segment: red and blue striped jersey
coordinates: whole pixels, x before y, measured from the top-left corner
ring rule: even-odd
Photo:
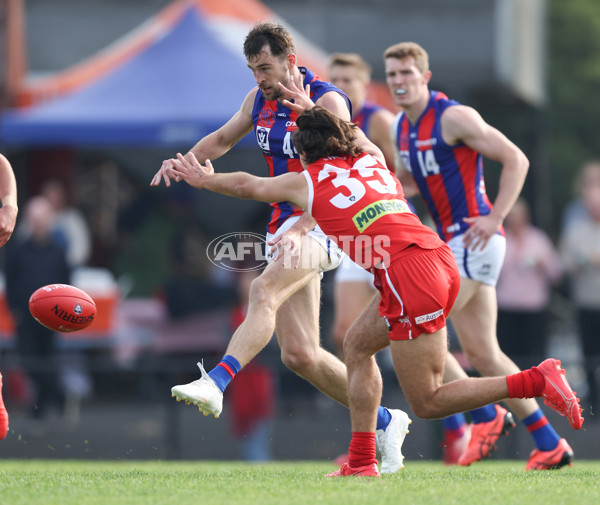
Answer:
[[[403,112],[397,115],[393,128],[396,144],[404,167],[411,172],[436,226],[439,236],[446,242],[455,236],[462,234],[469,228],[469,224],[464,222],[463,218],[490,214],[492,206],[487,196],[483,176],[482,155],[463,143],[449,145],[444,142],[441,132],[441,117],[446,108],[460,104],[438,91],[430,91],[430,100],[425,110],[413,126]]]
[[[256,94],[252,115],[254,128],[258,144],[262,151],[268,166],[269,176],[274,177],[290,172],[302,172],[303,169],[297,152],[293,145],[291,135],[297,128],[296,123],[297,113],[286,107],[276,100],[266,101],[259,89]],[[335,91],[341,94],[345,99],[351,112],[350,102],[345,94],[331,83],[320,80],[318,76],[304,67],[297,67],[304,75],[303,86],[310,84],[311,99],[315,102],[325,93]],[[289,202],[276,202],[270,204],[272,208],[271,218],[268,227],[268,233],[274,233],[283,223],[289,217],[302,214],[303,210]]]

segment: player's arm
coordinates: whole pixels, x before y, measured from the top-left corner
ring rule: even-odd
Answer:
[[[398,124],[394,119],[388,131],[388,137],[393,149],[393,165],[395,174],[401,183],[406,198],[411,198],[419,194],[419,189],[409,169],[403,163],[398,150],[396,147],[397,129]]]
[[[240,108],[228,122],[219,129],[200,140],[189,152],[193,153],[197,159],[209,159],[214,160],[226,153],[246,135],[253,129],[252,114],[252,110],[258,88],[254,87],[246,96]]]
[[[246,96],[240,108],[229,121],[219,129],[204,137],[191,148],[189,152],[193,153],[197,159],[216,159],[225,154],[247,134],[253,129],[252,116],[252,109],[258,88],[254,87]],[[151,182],[150,186],[158,186],[162,180],[165,182],[166,186],[170,186],[170,180],[167,174],[173,165],[174,159],[164,160],[160,170],[156,173]]]
[[[441,121],[444,140],[450,145],[462,142],[480,153],[485,157],[498,162],[502,164],[498,193],[494,202],[492,212],[487,216],[466,219],[472,225],[465,234],[465,245],[484,246],[492,235],[496,233],[521,192],[529,167],[529,161],[523,152],[502,133],[484,121],[477,111],[470,107],[464,106],[454,106],[448,108],[442,115]]]
[[[207,159],[205,165],[200,164],[192,153],[184,155],[178,154],[171,171],[173,176],[179,177],[191,186],[200,189],[206,189],[213,192],[242,199],[251,199],[268,203],[276,201],[289,201],[305,209],[308,203],[308,188],[306,180],[302,174],[294,172],[285,174],[275,177],[259,177],[243,172],[239,172],[223,174],[215,174],[211,161]]]
[[[398,153],[396,152],[394,160],[395,174],[402,186],[406,198],[411,198],[419,194],[419,190],[417,185],[412,174],[404,165]]]
[[[17,197],[17,189],[15,176],[12,168],[8,160],[0,153],[0,197],[2,204],[0,211],[0,246],[3,246],[10,238],[13,232],[18,214]]]
[[[386,166],[392,171],[394,171],[395,165],[395,150],[390,133],[394,120],[394,114],[387,110],[382,108],[373,113],[369,121],[369,128],[370,140],[381,150],[386,162]]]

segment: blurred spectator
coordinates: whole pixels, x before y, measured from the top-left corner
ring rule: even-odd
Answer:
[[[272,370],[260,362],[260,356],[257,356],[238,373],[238,380],[232,382],[229,388],[228,400],[231,404],[233,434],[241,440],[241,458],[248,461],[266,461],[272,459],[271,446],[271,432],[274,413],[275,390]],[[232,311],[232,326],[236,328],[243,323],[246,314],[250,284],[259,272],[255,271],[241,271],[239,274],[238,291],[240,298],[239,304]]]
[[[562,220],[562,230],[584,217],[588,217],[588,212],[583,197],[583,188],[591,186],[600,186],[600,160],[591,160],[584,164],[574,181],[573,190],[575,197],[566,207],[563,213]]]
[[[82,213],[76,208],[70,205],[68,198],[67,189],[62,181],[56,179],[52,179],[45,182],[41,189],[41,194],[46,197],[53,207],[55,214],[54,232],[60,240],[64,242],[67,252],[67,258],[69,265],[73,268],[87,264],[90,257],[91,249],[91,234],[87,223]]]
[[[506,257],[497,283],[498,315],[498,336],[502,349],[523,369],[542,360],[545,354],[548,315],[547,310],[553,286],[562,276],[563,270],[560,256],[546,233],[531,224],[529,205],[522,199],[518,199],[504,222],[506,234]]]
[[[224,307],[230,307],[237,303],[238,295],[234,272],[216,267],[207,257],[207,248],[210,242],[200,226],[192,206],[190,187],[175,186],[177,197],[170,199],[167,203],[166,210],[170,218],[171,236],[169,247],[168,277],[164,284],[164,294],[169,316],[176,319],[200,312],[215,310]]]
[[[35,388],[36,398],[33,413],[34,417],[39,418],[46,414],[49,407],[56,406],[62,414],[64,406],[64,394],[60,384],[57,359],[56,336],[55,332],[41,325],[29,313],[28,302],[31,294],[41,286],[56,283],[69,283],[70,275],[64,248],[55,241],[52,232],[54,221],[53,207],[45,197],[38,196],[31,199],[25,207],[23,224],[28,227],[28,234],[12,241],[6,248],[5,267],[6,293],[8,304],[16,324],[16,346],[21,365],[30,378]]]
[[[560,249],[564,264],[568,272],[572,299],[577,309],[578,321],[589,389],[588,400],[593,407],[598,401],[598,375],[600,371],[600,340],[597,335],[600,327],[600,163],[595,162],[584,165],[580,175],[580,187],[584,211],[579,216],[568,221],[561,238]]]

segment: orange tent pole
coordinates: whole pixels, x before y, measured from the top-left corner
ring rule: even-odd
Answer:
[[[25,21],[24,4],[23,0],[2,0],[4,13],[5,35],[5,80],[2,101],[4,107],[13,105],[16,95],[22,86],[26,70],[25,27]]]

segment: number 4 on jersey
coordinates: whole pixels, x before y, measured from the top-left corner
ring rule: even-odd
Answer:
[[[298,157],[298,153],[295,148],[291,139],[292,132],[287,131],[283,141],[283,152],[289,156],[291,158],[293,158]]]

